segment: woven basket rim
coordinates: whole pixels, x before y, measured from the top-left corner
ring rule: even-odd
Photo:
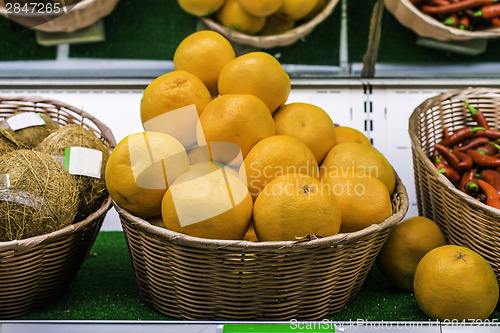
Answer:
[[[281,34],[265,36],[255,36],[249,35],[233,30],[222,25],[217,22],[210,17],[201,17],[202,21],[211,29],[223,34],[229,39],[235,42],[250,45],[257,47],[264,47],[268,48],[278,46],[286,46],[291,44],[310,33],[313,29],[327,18],[331,14],[340,0],[329,0],[325,7],[313,18],[305,23],[298,26]]]
[[[101,121],[90,114],[84,111],[66,103],[58,100],[46,98],[39,96],[0,96],[0,104],[5,103],[11,102],[15,103],[20,102],[25,102],[37,104],[45,104],[52,105],[58,108],[58,109],[62,108],[67,109],[75,113],[80,116],[89,120],[94,123],[101,132],[102,135],[106,140],[112,149],[116,146],[116,141],[113,135],[111,130],[103,123]]]
[[[500,37],[500,28],[496,27],[483,30],[471,31],[463,30],[445,25],[440,22],[429,15],[426,14],[421,11],[408,0],[397,0],[400,4],[409,10],[422,21],[424,21],[429,24],[434,28],[442,31],[446,31],[451,36],[447,36],[459,40],[489,38],[496,38]],[[415,23],[410,24],[399,20],[395,13],[397,6],[388,5],[386,0],[386,7],[398,20],[401,24],[411,29],[416,33],[420,35],[415,29]]]
[[[381,223],[369,226],[359,231],[350,233],[342,233],[335,235],[317,239],[305,241],[276,241],[254,242],[243,240],[228,240],[208,239],[190,236],[153,225],[143,219],[135,216],[126,210],[120,207],[113,201],[113,205],[123,221],[125,219],[130,224],[138,230],[169,241],[174,241],[181,245],[191,246],[196,248],[215,249],[221,248],[242,251],[254,250],[258,251],[269,250],[295,249],[300,250],[304,249],[345,244],[352,242],[369,235],[375,234],[400,222],[405,216],[409,206],[408,196],[405,187],[396,172],[396,186],[394,192],[393,197],[397,194],[399,198],[396,203],[396,211],[391,216]]]
[[[468,97],[472,98],[479,95],[498,94],[500,98],[500,89],[496,88],[478,87],[469,87],[467,88],[454,90],[442,93],[426,100],[416,107],[409,119],[409,130],[408,130],[413,148],[419,158],[430,171],[432,175],[438,179],[440,183],[446,187],[446,189],[456,195],[458,199],[465,202],[470,206],[485,212],[493,217],[500,217],[500,210],[487,205],[476,200],[459,190],[443,175],[435,168],[432,162],[422,149],[421,144],[416,134],[416,129],[418,121],[418,118],[421,114],[443,102],[459,96],[463,99]]]
[[[52,240],[71,235],[81,230],[94,223],[112,207],[112,198],[108,195],[106,199],[98,210],[95,211],[85,219],[76,223],[71,224],[63,228],[50,233],[19,240],[14,240],[6,242],[0,242],[0,251],[15,250],[22,249],[20,248],[27,249],[32,248],[38,245],[46,243],[51,243]]]

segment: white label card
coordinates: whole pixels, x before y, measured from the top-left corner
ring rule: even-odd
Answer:
[[[81,147],[67,147],[65,150],[64,167],[68,170],[70,174],[75,175],[80,175],[87,176],[95,178],[101,178],[102,152],[97,150]]]
[[[42,117],[41,117],[39,113],[31,112],[26,112],[11,117],[6,120],[11,129],[15,131],[26,128],[36,126],[42,126],[46,124]]]

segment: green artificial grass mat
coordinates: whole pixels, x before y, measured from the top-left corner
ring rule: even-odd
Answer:
[[[141,302],[127,245],[123,233],[118,231],[112,232],[100,232],[92,249],[91,254],[84,263],[80,272],[70,290],[49,306],[15,319],[24,320],[173,320],[146,306]],[[377,321],[428,321],[427,317],[419,308],[414,297],[411,293],[400,291],[388,283],[374,264],[358,296],[339,313],[327,318],[334,321],[364,320]],[[490,318],[500,319],[500,313],[497,309]]]
[[[25,28],[10,21],[2,16],[0,16],[0,61],[31,60],[51,60],[56,58],[56,47],[46,47],[38,45],[36,41],[35,31]]]
[[[112,14],[105,18],[106,41],[97,43],[76,45],[71,46],[70,56],[78,58],[136,59],[161,60],[172,60],[177,45],[187,36],[196,31],[199,23],[198,18],[183,11],[179,6],[176,0],[150,0],[139,3],[131,0],[121,0]],[[339,61],[340,19],[340,6],[336,6],[335,13],[323,22],[310,34],[292,46],[263,50],[267,52],[280,55],[280,62],[290,64],[338,65]]]
[[[499,62],[500,39],[492,39],[488,40],[487,48],[485,52],[476,56],[463,55],[456,53],[416,45],[418,37],[416,33],[400,24],[393,15],[389,11],[385,10],[382,22],[382,32],[378,60],[379,63],[413,64],[422,65],[467,65],[473,63],[478,63]]]

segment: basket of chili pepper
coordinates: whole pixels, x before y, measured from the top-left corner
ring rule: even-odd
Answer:
[[[419,36],[431,38],[442,41],[461,41],[475,39],[487,39],[500,37],[500,0],[385,0],[385,6],[395,17],[401,24],[412,30]]]
[[[416,194],[419,214],[437,222],[445,234],[449,243],[467,247],[479,253],[489,261],[500,282],[500,89],[486,88],[468,88],[463,90],[450,91],[428,99],[415,109],[409,120],[409,132],[411,140]]]

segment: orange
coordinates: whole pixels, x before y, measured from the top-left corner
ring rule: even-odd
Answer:
[[[259,241],[256,235],[253,220],[250,224],[244,237],[244,240],[253,242],[257,242]]]
[[[316,2],[316,6],[302,19],[306,20],[310,20],[314,18],[317,15],[325,8],[326,4],[326,0],[319,0]]]
[[[276,15],[272,15],[267,17],[265,27],[258,33],[261,35],[277,35],[288,31],[294,28],[295,24],[295,20],[287,20],[280,17]]]
[[[498,282],[492,267],[481,255],[467,248],[454,245],[445,245],[429,251],[420,261],[416,269],[414,279],[414,294],[418,304],[424,313],[433,320],[450,321],[456,320],[459,322],[473,320],[485,320],[493,313],[499,298],[499,289]]]
[[[392,206],[390,197],[386,187],[381,181],[374,177],[363,174],[355,176],[348,175],[344,176],[339,175],[323,177],[321,180],[325,184],[326,188],[336,196],[342,213],[342,223],[340,228],[340,232],[345,233],[358,231],[367,227],[373,224],[377,224],[382,222],[392,215]]]
[[[276,134],[283,134],[293,136],[299,139],[307,145],[311,150],[319,163],[323,160],[325,156],[336,143],[336,135],[335,126],[329,115],[321,108],[312,104],[296,102],[284,105],[278,109],[274,116],[274,120],[276,128]]]
[[[217,20],[223,25],[233,30],[241,32],[249,35],[253,35],[258,33],[264,26],[266,21],[265,17],[256,16],[251,14],[244,9],[237,0],[226,0],[226,2],[220,10],[215,15]]]
[[[384,276],[394,285],[404,290],[413,291],[413,279],[416,268],[419,262],[426,253],[437,247],[446,245],[446,238],[436,223],[429,219],[421,216],[415,216],[404,220],[393,227],[390,234],[379,253],[376,261],[377,265]]]
[[[324,185],[317,179],[303,174],[288,174],[279,177],[270,182],[256,200],[253,213],[255,233],[260,241],[294,241],[309,236],[325,237],[338,234],[341,223],[341,213],[338,202],[333,194],[322,186]]]
[[[371,143],[369,139],[361,132],[353,128],[345,126],[339,126],[337,127],[336,128],[336,139],[337,143],[351,142],[360,143],[364,144],[371,145]]]
[[[363,174],[374,176],[383,182],[391,195],[395,187],[395,174],[391,165],[385,157],[373,147],[365,144],[347,142],[335,145],[328,153],[321,165],[321,174],[323,178],[326,172],[331,175],[338,175],[345,176],[350,175],[355,176]]]
[[[313,154],[309,148],[297,138],[285,135],[276,135],[264,139],[258,142],[250,151],[244,160],[244,163],[239,170],[240,178],[247,181],[248,187],[253,199],[256,199],[259,194],[267,184],[277,177],[290,173],[299,173],[318,178],[318,166]]]
[[[189,170],[189,161],[183,146],[174,138],[164,133],[150,132],[133,133],[121,140],[112,152],[107,163],[105,173],[106,186],[112,198],[118,205],[133,214],[142,218],[151,217],[161,213],[161,201],[169,185],[180,175]]]
[[[219,93],[222,95],[229,94],[251,94],[261,99],[268,107],[273,114],[279,106],[286,104],[291,88],[290,78],[279,62],[279,61],[269,54],[264,52],[252,52],[238,57],[226,65],[220,73],[218,84]]]
[[[268,16],[272,14],[278,10],[283,4],[285,0],[237,0],[244,10],[253,15],[263,17]]]
[[[181,8],[185,11],[193,15],[198,16],[205,16],[213,14],[215,12],[224,4],[225,0],[177,0]]]
[[[191,73],[201,79],[213,96],[218,95],[217,84],[219,73],[226,64],[235,58],[235,53],[233,48],[228,40],[217,32],[206,30],[202,30],[194,33],[185,38],[177,47],[173,57],[173,61],[175,70],[183,70]]]
[[[259,99],[252,95],[223,95],[211,101],[206,107],[200,118],[200,125],[197,129],[198,146],[205,146],[209,141],[213,160],[221,162],[229,163],[235,159],[240,149],[243,159],[247,155],[250,150],[256,143],[265,138],[275,134],[275,128],[273,119],[266,105]],[[218,148],[211,144],[216,142],[230,142],[237,145],[238,150]]]
[[[310,13],[314,10],[317,5],[318,0],[285,0],[283,4],[280,9],[275,13],[285,19],[292,20],[299,20],[304,18]]]
[[[205,107],[212,99],[210,92],[199,78],[189,72],[183,71],[172,71],[157,78],[150,83],[145,90],[142,97],[140,109],[141,120],[146,131],[152,131],[163,132],[172,136],[178,140],[187,148],[196,143],[196,125],[198,121],[198,117],[202,112]]]
[[[178,178],[166,192],[161,204],[163,220],[166,228],[178,232],[197,237],[216,239],[225,239],[229,240],[243,239],[250,223],[252,216],[253,203],[247,188],[233,172],[226,172],[226,168],[218,168],[212,163],[213,168],[204,166],[193,168]]]

